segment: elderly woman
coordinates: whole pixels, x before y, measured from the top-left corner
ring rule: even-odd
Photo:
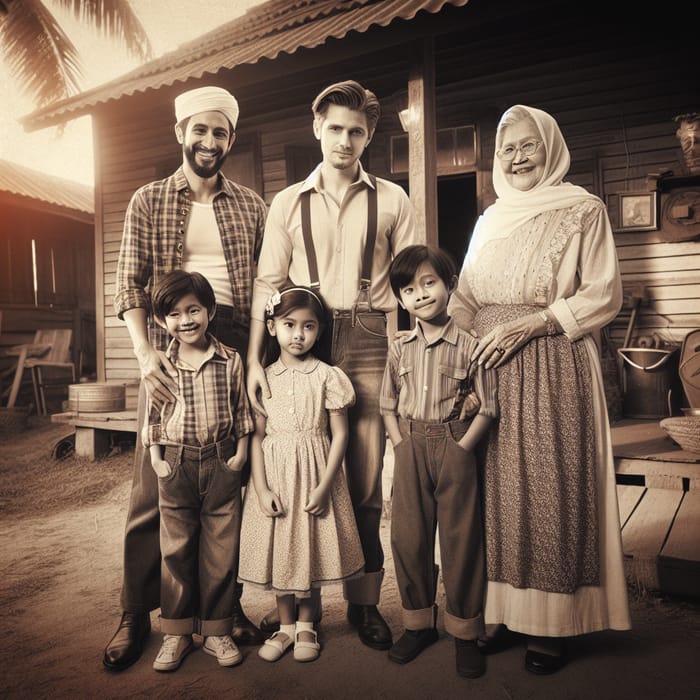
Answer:
[[[498,367],[499,381],[500,424],[492,429],[486,448],[484,476],[484,510],[488,581],[484,621],[499,625],[482,649],[487,654],[502,648],[507,630],[527,634],[526,669],[540,675],[557,671],[566,661],[565,637],[606,629],[629,629],[630,623],[609,427],[596,340],[597,331],[615,317],[621,307],[622,291],[614,242],[604,203],[583,188],[562,181],[570,167],[570,155],[557,123],[548,113],[518,104],[506,111],[498,125],[492,183],[499,198],[478,220],[449,311],[459,324],[481,337],[474,357],[486,367]]]

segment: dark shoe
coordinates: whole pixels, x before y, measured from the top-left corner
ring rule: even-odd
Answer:
[[[567,662],[566,645],[563,639],[558,640],[551,639],[553,648],[558,647],[558,653],[551,654],[528,649],[525,656],[525,666],[526,670],[534,674],[541,675],[549,675],[555,673],[565,666]]]
[[[522,635],[516,632],[511,631],[504,624],[499,624],[493,633],[483,638],[477,639],[477,645],[482,655],[490,655],[502,652],[516,645],[520,640]]]
[[[486,661],[477,644],[476,640],[466,640],[455,638],[456,662],[456,669],[458,674],[462,677],[473,679],[482,676],[486,669]]]
[[[347,616],[348,620],[358,631],[358,635],[362,643],[374,649],[381,650],[388,650],[392,644],[392,636],[388,626],[375,605],[359,605],[350,603],[348,606]]]
[[[248,619],[244,612],[238,599],[235,602],[232,617],[232,624],[231,639],[238,645],[259,645],[265,642],[266,635]]]
[[[395,663],[404,664],[410,662],[415,658],[425,649],[438,640],[438,632],[434,627],[417,630],[406,630],[401,637],[390,649],[388,653],[388,658]]]
[[[120,671],[126,669],[139,659],[143,651],[146,640],[150,632],[150,615],[146,613],[137,613],[123,612],[119,627],[105,649],[103,659],[103,666],[112,671]]]

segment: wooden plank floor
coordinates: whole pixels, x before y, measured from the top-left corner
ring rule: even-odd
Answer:
[[[618,483],[617,487],[623,548],[627,576],[644,588],[685,596],[700,597],[700,455],[682,450],[665,434],[656,421],[625,421],[612,427],[613,447]]]

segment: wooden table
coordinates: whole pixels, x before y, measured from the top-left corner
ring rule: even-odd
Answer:
[[[685,451],[669,438],[656,421],[627,420],[616,423],[612,428],[612,435],[626,572],[640,587],[685,596],[700,596],[700,454]]]

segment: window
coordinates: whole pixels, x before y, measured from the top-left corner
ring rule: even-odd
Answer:
[[[436,133],[437,168],[438,174],[446,174],[466,171],[476,163],[476,135],[474,126],[463,126],[453,128],[439,129]],[[391,137],[391,170],[392,174],[408,172],[409,167],[408,160],[408,134],[399,134]]]

